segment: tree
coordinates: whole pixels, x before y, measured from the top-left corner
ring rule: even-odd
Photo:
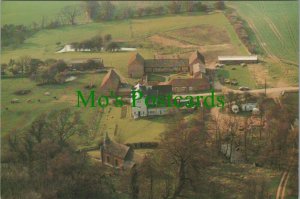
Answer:
[[[209,161],[209,157],[205,142],[205,136],[202,135],[207,133],[202,131],[197,128],[191,127],[186,123],[182,119],[173,126],[169,127],[169,129],[163,136],[160,147],[160,152],[165,163],[165,167],[172,169],[175,173],[176,184],[173,192],[171,198],[175,199],[175,198],[179,197],[186,186],[190,185],[194,191],[197,191],[197,184],[199,181],[199,174],[201,173],[201,169],[203,169],[208,165]]]
[[[29,65],[31,60],[31,57],[29,56],[25,56],[27,55],[20,57],[17,61],[16,63],[21,69],[23,75],[28,72]]]
[[[197,1],[197,2],[194,3],[195,10],[202,12],[207,12],[208,8],[208,6],[207,5],[202,3],[202,2]]]
[[[115,6],[109,1],[104,1],[100,3],[100,11],[99,15],[100,19],[105,21],[113,19],[114,14],[115,10]]]
[[[116,42],[110,42],[106,47],[106,51],[111,51],[109,52],[117,51],[121,48],[120,47],[118,43]]]
[[[215,9],[220,10],[224,10],[226,6],[225,7],[225,2],[223,1],[217,1],[214,5]]]
[[[184,8],[186,12],[194,12],[195,8],[195,3],[192,1],[185,1],[184,4]]]
[[[85,134],[86,130],[86,127],[80,119],[80,113],[78,112],[73,113],[70,108],[68,108],[60,110],[56,110],[50,113],[48,118],[49,128],[51,132],[55,137],[58,141],[58,144],[63,147],[67,145],[67,143],[68,139],[74,135],[78,134],[81,135]]]
[[[164,7],[162,6],[158,6],[153,8],[155,14],[158,15],[162,15],[164,12]]]
[[[67,6],[63,8],[62,7],[61,14],[66,20],[69,24],[74,25],[76,24],[76,19],[81,13],[79,8],[77,7],[79,6]]]
[[[121,18],[124,19],[126,19],[133,18],[134,14],[134,12],[132,8],[130,7],[126,7],[128,8],[124,8]]]
[[[111,34],[108,34],[104,35],[104,40],[105,42],[109,42],[113,39],[112,38]]]
[[[35,74],[40,66],[41,66],[45,63],[41,60],[39,59],[31,59],[29,64],[28,73],[30,75]]]
[[[230,116],[224,119],[224,126],[223,126],[225,133],[226,131],[225,138],[225,142],[226,140],[228,144],[229,142],[229,150],[230,148],[229,158],[231,161],[232,155],[233,149],[234,151],[236,146],[235,144],[237,136],[237,134],[239,126],[239,122],[235,116],[230,115]]]
[[[140,17],[144,16],[145,10],[145,9],[141,7],[140,9],[139,7],[137,11],[138,17]]]
[[[169,13],[173,14],[177,14],[180,13],[181,7],[181,2],[177,1],[171,1],[168,6],[169,12]]]
[[[36,81],[43,84],[56,83],[63,83],[66,77],[67,64],[64,61],[60,60],[46,60],[45,62],[45,66],[39,67],[35,73],[31,75],[31,78]]]
[[[156,165],[155,164],[155,160],[152,159],[152,156],[148,155],[144,158],[144,159],[140,167],[141,167],[140,170],[141,175],[147,179],[149,180],[149,199],[153,199],[154,195],[154,181],[156,177],[157,179],[159,175],[157,170],[155,169]]]
[[[144,12],[146,16],[148,16],[152,14],[153,12],[153,8],[150,6],[147,7],[146,6]]]
[[[34,31],[23,25],[5,24],[1,27],[1,42],[2,46],[11,46],[16,47],[24,42],[26,38],[27,38],[32,35],[35,31]]]
[[[83,3],[85,4],[84,5],[86,13],[90,19],[94,21],[97,20],[97,16],[99,15],[100,10],[100,6],[99,2],[95,1],[87,1]]]
[[[138,172],[136,167],[135,166],[131,169],[130,176],[130,191],[131,199],[138,199],[139,193],[139,189],[138,176]]]

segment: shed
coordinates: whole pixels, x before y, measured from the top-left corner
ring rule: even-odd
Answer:
[[[233,64],[250,63],[258,63],[258,56],[256,55],[251,55],[249,56],[218,56],[218,62],[221,64]]]

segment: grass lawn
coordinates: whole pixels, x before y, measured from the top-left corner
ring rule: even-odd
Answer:
[[[267,181],[267,190],[271,198],[275,198],[276,194],[277,187],[279,183],[281,177],[281,173],[270,169],[262,168],[258,168],[251,165],[245,164],[235,164],[223,163],[219,163],[207,170],[207,175],[209,175],[211,179],[210,180],[218,182],[222,184],[222,190],[224,198],[245,198],[243,192],[248,188],[249,184],[247,183],[248,179],[255,177],[262,178]]]
[[[160,75],[154,74],[149,74],[148,77],[148,81],[152,81],[165,82],[166,80],[166,78],[162,75],[158,74]]]
[[[121,119],[121,108],[115,107],[106,108],[104,115],[101,121],[101,134],[107,131],[111,138],[112,138],[119,142],[126,143],[141,142],[154,141],[158,141],[159,136],[165,129],[165,123],[167,120],[168,116],[164,116],[152,118],[143,118],[135,120],[131,117],[131,109],[129,104],[127,110],[126,117]],[[116,132],[116,124],[118,127]]]
[[[228,87],[236,89],[241,86],[245,86],[250,88],[252,89],[257,88],[255,81],[251,75],[247,67],[243,67],[238,65],[237,66],[233,65],[231,66],[224,66],[224,68],[220,69],[218,69],[217,74],[219,76],[221,76],[225,78],[226,79],[235,79],[238,81],[238,85],[235,86],[233,85],[226,84]],[[232,68],[237,68],[234,70],[232,70]]]

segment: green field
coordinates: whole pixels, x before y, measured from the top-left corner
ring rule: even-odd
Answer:
[[[19,130],[31,123],[38,114],[47,113],[52,110],[68,107],[74,107],[74,110],[78,110],[82,112],[82,117],[85,121],[89,121],[95,114],[97,110],[85,109],[76,109],[75,107],[77,103],[76,94],[76,90],[81,90],[85,92],[84,87],[92,82],[97,85],[100,85],[104,74],[84,74],[86,75],[81,75],[74,81],[66,83],[63,85],[52,85],[36,86],[36,83],[26,78],[6,79],[2,79],[1,84],[2,93],[1,102],[2,126],[1,125],[2,135],[4,135],[14,129]],[[13,93],[19,90],[23,90],[24,89],[30,89],[31,91],[29,94],[20,96]],[[11,100],[16,98],[20,100],[20,103],[10,104]],[[50,92],[50,96],[43,95],[46,92]],[[31,100],[33,102],[27,102],[27,100]],[[54,99],[55,95],[58,99]]]
[[[5,24],[14,24],[19,25],[21,24],[26,25],[30,25],[34,22],[40,24],[43,16],[47,22],[49,22],[57,18],[60,12],[63,7],[72,5],[76,5],[80,6],[82,4],[79,2],[73,1],[45,1],[41,2],[29,1],[3,1],[1,7],[1,21],[2,25]],[[81,16],[79,21],[84,21],[85,17]]]
[[[66,6],[70,6],[77,5],[82,7],[83,3],[79,1],[42,1],[42,3],[38,1],[3,1],[1,8],[1,20],[2,24],[13,24],[20,25],[18,24],[31,25],[33,22],[40,23],[43,16],[48,22],[57,18],[61,9]],[[116,15],[122,13],[123,9],[129,7],[134,8],[134,7],[138,8],[140,7],[164,5],[167,3],[162,1],[160,2],[131,2],[129,1],[125,2],[119,1],[115,1],[111,3],[113,3],[116,7]],[[79,19],[79,22],[84,22],[88,19],[82,14]]]
[[[259,44],[264,48],[270,53],[282,59],[288,60],[293,62],[298,63],[298,47],[299,41],[298,34],[299,36],[298,27],[299,27],[298,2],[296,1],[286,1],[288,2],[280,1],[248,1],[246,2],[230,2],[229,5],[237,9],[239,15],[246,19],[250,26],[254,31],[256,35],[261,42],[263,42]]]
[[[192,27],[204,24],[209,24],[212,26],[225,28],[231,44],[233,48],[229,49],[245,54],[246,50],[239,40],[232,27],[222,13],[217,13],[209,15],[199,15],[187,16],[183,15],[154,18],[137,19],[129,21],[117,21],[98,23],[92,23],[73,26],[68,26],[53,30],[43,30],[37,33],[33,36],[25,41],[25,43],[16,49],[3,49],[2,54],[2,62],[6,62],[12,58],[17,58],[23,55],[28,55],[32,57],[43,59],[50,58],[55,58],[59,59],[64,58],[70,58],[101,57],[107,65],[111,65],[117,68],[122,74],[126,76],[127,64],[131,53],[124,52],[122,53],[85,53],[81,52],[57,54],[55,52],[60,49],[56,45],[57,41],[63,44],[68,44],[75,41],[82,41],[96,35],[111,34],[114,39],[120,39],[137,45],[139,53],[140,51],[144,57],[152,57],[157,51],[153,51],[153,46],[147,47],[149,36],[174,30],[181,29],[185,27]],[[130,24],[131,22],[133,38],[131,38]],[[140,46],[137,44],[145,44],[146,46]]]
[[[247,67],[243,67],[238,65],[237,66],[233,65],[231,66],[224,66],[224,68],[220,69],[219,68],[217,72],[218,76],[224,77],[226,79],[235,79],[238,81],[238,85],[234,86],[233,85],[225,84],[229,87],[236,89],[241,86],[246,86],[252,89],[257,88],[254,78],[251,75]],[[232,68],[235,68],[235,70],[232,70]]]

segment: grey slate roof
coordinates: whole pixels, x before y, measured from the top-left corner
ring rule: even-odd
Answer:
[[[188,59],[149,59],[145,60],[145,67],[153,68],[158,67],[170,67],[168,68],[177,67],[188,66]]]

